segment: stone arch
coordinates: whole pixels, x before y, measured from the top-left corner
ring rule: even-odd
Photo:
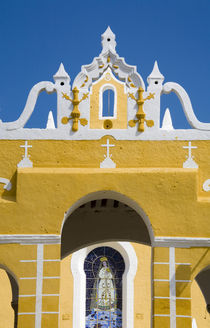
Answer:
[[[196,281],[203,295],[205,300],[208,313],[210,313],[210,265],[209,265],[203,269],[199,272],[195,278]]]
[[[126,196],[114,191],[101,191],[99,192],[91,193],[78,200],[65,214],[62,226],[61,235],[61,256],[62,258],[79,249],[97,243],[112,241],[131,241],[148,245],[152,245],[154,240],[154,236],[151,224],[147,216],[139,205],[134,201]],[[95,227],[94,232],[90,227]],[[106,223],[104,220],[107,213],[106,218]],[[110,225],[112,229],[108,229]]]
[[[13,327],[16,328],[17,328],[18,318],[18,305],[19,289],[17,277],[14,274],[9,268],[4,265],[0,264],[0,269],[4,270],[8,278],[10,284],[12,295],[11,306],[14,312],[14,323]]]

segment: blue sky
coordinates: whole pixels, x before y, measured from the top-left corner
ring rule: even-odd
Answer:
[[[0,118],[4,121],[12,121],[17,119],[23,110],[29,91],[34,84],[40,81],[47,80],[52,81],[52,77],[62,61],[72,81],[79,72],[81,65],[90,63],[94,57],[99,55],[101,48],[101,35],[109,25],[116,35],[117,51],[120,56],[124,57],[128,64],[136,65],[145,82],[153,67],[154,61],[157,59],[161,73],[165,76],[165,82],[173,81],[181,84],[187,91],[191,99],[195,113],[198,119],[204,122],[210,122],[210,22],[210,0],[204,0],[110,0],[91,0],[87,1],[65,0],[29,0],[25,1],[21,0],[8,0],[0,2]],[[26,127],[45,127],[49,110],[56,114],[56,95],[49,95],[42,93],[38,101],[34,112]],[[162,95],[161,117],[168,106],[170,108],[174,126],[178,128],[189,128],[178,100],[175,95]]]

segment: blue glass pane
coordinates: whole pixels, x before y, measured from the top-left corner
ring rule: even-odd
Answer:
[[[103,92],[103,103],[102,116],[105,117],[113,117],[114,115],[114,91],[110,89],[108,89]]]
[[[111,247],[97,247],[87,255],[84,265],[84,270],[86,274],[86,328],[94,328],[98,327],[105,328],[122,328],[122,278],[125,268],[125,263],[120,253]]]

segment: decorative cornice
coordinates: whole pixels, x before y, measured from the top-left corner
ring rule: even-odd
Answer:
[[[16,234],[12,235],[4,234],[6,235],[1,234],[0,237],[0,244],[9,244],[7,243],[16,244],[60,244],[61,238],[61,236],[59,235],[42,235],[30,234],[18,235]]]

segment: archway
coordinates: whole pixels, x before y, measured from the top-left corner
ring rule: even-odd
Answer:
[[[136,202],[121,194],[111,191],[101,191],[101,192],[90,194],[80,200],[69,209],[65,216],[61,236],[61,258],[62,258],[75,251],[86,246],[106,241],[131,241],[151,246],[154,238],[152,228],[148,218],[141,208]]]
[[[16,278],[14,276],[8,269],[1,266],[0,267],[0,295],[1,299],[0,320],[1,324],[6,327],[11,328],[17,328],[18,314],[18,298],[19,290]]]
[[[140,206],[130,199],[118,193],[109,191],[105,191],[88,195],[79,201],[66,213],[62,229],[61,248],[61,289],[60,302],[61,306],[60,311],[61,315],[60,326],[64,328],[62,320],[68,320],[73,319],[73,326],[85,326],[85,302],[81,300],[85,299],[86,282],[84,268],[84,261],[88,253],[96,247],[111,247],[119,251],[125,261],[126,267],[124,279],[123,299],[124,305],[123,316],[124,324],[132,327],[134,323],[133,321],[141,319],[142,315],[135,308],[135,318],[131,319],[134,315],[134,304],[141,301],[137,292],[134,299],[134,295],[131,291],[139,287],[142,294],[147,297],[147,301],[140,304],[147,303],[147,308],[144,320],[148,322],[144,327],[150,327],[151,322],[152,296],[151,280],[152,274],[151,264],[152,256],[151,247],[153,240],[153,233],[150,222]],[[74,311],[68,314],[67,305],[69,296],[73,299],[69,304],[69,308],[74,306]],[[139,272],[137,278],[135,278],[135,272]],[[65,311],[61,308],[65,302]],[[132,272],[131,276],[127,275],[128,272]]]

